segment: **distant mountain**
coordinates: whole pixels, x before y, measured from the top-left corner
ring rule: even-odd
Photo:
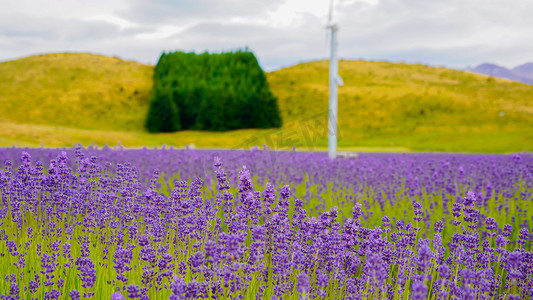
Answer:
[[[523,77],[530,79],[528,80],[533,80],[533,63],[529,62],[531,63],[526,63],[522,65],[516,67],[512,69],[513,73],[518,74]]]
[[[514,81],[530,84],[533,84],[533,63],[526,63],[522,65],[516,67],[512,69],[508,69],[504,67],[489,63],[484,63],[472,68],[467,68],[466,70],[471,72],[476,73],[507,79]]]

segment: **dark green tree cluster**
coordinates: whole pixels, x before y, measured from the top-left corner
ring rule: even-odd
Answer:
[[[270,91],[266,77],[259,65],[254,54],[248,51],[236,51],[238,52],[212,54],[206,53],[200,54],[180,52],[163,53],[154,71],[154,84],[151,101],[146,123],[147,129],[151,132],[170,132],[189,129],[196,130],[223,131],[244,128],[269,128],[282,126],[277,100]]]

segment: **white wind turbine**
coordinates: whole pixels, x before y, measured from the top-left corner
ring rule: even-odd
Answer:
[[[328,156],[332,159],[336,157],[338,132],[337,125],[338,106],[337,85],[344,85],[341,78],[338,74],[337,41],[337,37],[338,25],[332,22],[333,6],[333,0],[330,0],[327,29],[330,29],[330,49],[329,72],[329,103],[328,126]]]

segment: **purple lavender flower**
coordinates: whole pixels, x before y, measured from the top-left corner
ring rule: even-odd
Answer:
[[[523,246],[524,245],[529,241],[529,232],[527,228],[522,228],[520,231],[519,236],[519,240],[516,242]]]
[[[195,270],[196,269],[202,265],[203,265],[205,261],[205,257],[204,252],[195,252],[189,259],[189,263],[191,267],[191,269]]]
[[[425,239],[421,239],[419,242],[418,252],[417,250],[418,255],[416,263],[419,269],[422,273],[425,273],[427,269],[429,269],[431,265],[431,260],[433,256],[433,254],[429,246],[429,240]]]
[[[270,205],[272,205],[275,201],[276,195],[276,191],[274,188],[271,184],[272,183],[266,183],[266,187],[263,193],[263,196],[264,202]]]
[[[440,220],[436,222],[434,226],[436,232],[442,232],[444,228],[444,224],[442,220]]]
[[[512,279],[518,279],[520,280],[525,279],[525,274],[523,274],[522,269],[522,265],[523,253],[517,249],[517,250],[508,253],[508,254],[504,261],[506,265],[505,268],[507,269],[509,278]]]
[[[175,299],[185,299],[185,294],[187,290],[187,285],[184,281],[182,277],[177,277],[173,283],[171,283],[171,289],[174,296],[176,296]]]
[[[80,294],[77,290],[73,290],[69,292],[70,299],[75,300],[79,300],[80,298]]]
[[[86,258],[86,257],[81,256],[77,258],[76,262],[77,268],[79,272],[78,275],[82,282],[82,287],[88,288],[93,287],[96,281],[96,273],[94,264],[90,258]]]
[[[138,289],[137,285],[132,284],[127,287],[128,298],[139,298],[141,295],[139,288]]]
[[[125,300],[125,298],[120,292],[116,292],[111,295],[111,300]]]
[[[510,237],[512,235],[512,231],[513,231],[512,225],[509,224],[505,224],[503,230],[502,235],[506,237]]]
[[[359,203],[355,203],[353,207],[353,211],[352,218],[354,221],[359,219],[359,218],[362,214],[361,204]]]
[[[45,300],[51,299],[55,299],[56,300],[60,298],[61,297],[61,293],[57,290],[55,289],[53,289],[50,291],[45,292]]]
[[[428,289],[426,285],[422,282],[418,280],[415,280],[412,284],[411,289],[412,299],[415,300],[422,300],[426,299],[428,291]]]
[[[446,279],[450,277],[451,271],[448,265],[444,264],[438,267],[438,271],[441,278],[445,278]]]
[[[297,288],[296,288],[299,293],[306,293],[309,291],[310,287],[310,281],[308,275],[305,273],[301,273],[296,276],[296,277],[298,281],[297,284]]]
[[[474,203],[476,200],[476,196],[474,192],[470,191],[468,191],[465,198],[463,203],[465,207],[467,207]]]
[[[379,253],[368,253],[366,259],[366,263],[363,269],[363,272],[370,280],[373,286],[382,286],[384,281],[389,276],[388,271],[388,265],[383,259],[382,255]]]
[[[486,229],[490,231],[491,231],[495,230],[498,226],[497,222],[491,217],[489,217],[485,219]]]
[[[139,241],[138,242],[141,247],[143,247],[149,244],[150,243],[149,239],[147,235],[141,235],[143,236],[139,237]]]
[[[12,299],[18,299],[19,297],[19,287],[17,283],[16,282],[12,282],[10,286],[9,293],[11,295]]]
[[[325,274],[318,274],[316,280],[316,282],[317,286],[322,287],[327,287],[329,280],[329,276]]]
[[[455,202],[454,204],[453,202],[452,214],[453,216],[457,218],[457,217],[461,216],[461,213],[463,206],[461,203]]]

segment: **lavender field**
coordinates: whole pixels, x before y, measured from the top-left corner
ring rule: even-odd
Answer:
[[[533,221],[533,155],[529,153],[498,155],[432,154],[362,154],[355,158],[328,159],[325,153],[281,152],[255,148],[250,151],[214,151],[164,148],[134,150],[78,147],[70,149],[0,149],[0,263],[2,267],[0,282],[1,299],[528,299],[533,297],[533,253],[531,249],[531,225]]]

